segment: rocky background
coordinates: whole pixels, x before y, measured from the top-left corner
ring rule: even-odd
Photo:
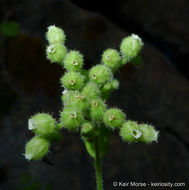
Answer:
[[[7,38],[1,34],[0,39],[0,143],[0,190],[60,190],[64,189],[75,190],[82,190],[95,189],[95,176],[92,160],[86,152],[79,135],[63,130],[63,143],[51,146],[51,152],[48,156],[49,161],[37,162],[27,162],[23,156],[25,142],[33,136],[27,129],[27,121],[30,116],[38,112],[44,111],[52,114],[57,118],[62,107],[60,98],[61,90],[59,79],[64,71],[57,65],[51,64],[46,60],[45,53],[46,42],[45,37],[46,27],[53,24],[63,28],[67,35],[67,46],[71,49],[78,49],[84,54],[86,67],[88,68],[95,64],[99,63],[101,54],[105,48],[112,47],[118,48],[122,38],[132,33],[139,34],[144,40],[145,45],[142,54],[144,64],[138,68],[126,64],[117,75],[121,83],[120,89],[114,92],[109,102],[109,106],[116,106],[122,108],[130,119],[153,124],[160,132],[159,142],[150,145],[140,144],[127,144],[122,141],[115,130],[111,137],[110,151],[103,160],[104,187],[108,190],[123,188],[113,188],[112,181],[159,182],[185,182],[185,186],[177,189],[189,189],[189,79],[189,2],[185,0],[161,0],[157,1],[145,0],[120,0],[104,3],[96,1],[88,2],[72,0],[40,0],[36,1],[30,0],[0,0],[0,23],[13,20],[19,23],[20,29],[16,36]],[[144,189],[162,189],[148,187]],[[171,189],[167,187],[163,189]]]

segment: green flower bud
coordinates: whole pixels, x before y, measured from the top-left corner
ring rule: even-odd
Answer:
[[[98,87],[95,83],[91,82],[89,82],[89,84],[88,82],[84,88],[83,88],[82,92],[84,96],[88,97],[88,99],[94,99],[99,97],[100,95],[100,91]]]
[[[66,50],[67,51],[65,46],[64,45],[60,43],[55,43],[57,44],[50,45],[47,47],[46,52],[47,58],[53,63],[58,63],[62,64],[62,60],[63,61],[66,54]]]
[[[55,132],[56,128],[56,123],[54,119],[53,119],[51,115],[44,113],[41,113],[37,114],[31,117],[28,121],[28,129],[33,131],[36,135],[45,136],[43,137],[48,137],[50,136]]]
[[[89,81],[89,74],[87,70],[82,69],[80,72],[85,78],[85,82],[88,83]]]
[[[90,122],[86,121],[82,124],[81,133],[81,135],[89,140],[95,139],[94,138],[98,133],[98,131],[96,129]]]
[[[65,106],[69,105],[70,101],[70,98],[73,94],[74,96],[75,91],[74,90],[70,90],[64,89],[64,92],[63,90],[61,98],[64,105]]]
[[[79,125],[80,126],[84,119],[83,116],[82,112],[78,109],[70,107],[66,108],[63,108],[65,109],[61,112],[61,116],[60,117],[62,125],[66,128],[70,130],[73,130],[78,129]]]
[[[112,88],[114,89],[118,89],[119,87],[119,81],[115,79],[114,78],[111,82]]]
[[[141,142],[150,143],[154,141],[157,142],[158,138],[158,136],[159,132],[155,130],[153,126],[145,124],[140,124],[139,127],[140,125],[140,129],[142,133],[141,138],[139,139]]]
[[[100,99],[93,99],[90,104],[91,105],[90,108],[90,115],[92,120],[95,121],[99,121],[103,120],[104,112],[105,114],[106,107],[105,103]]]
[[[84,76],[77,72],[67,72],[61,79],[62,86],[69,90],[78,90],[82,88],[84,84]]]
[[[102,99],[107,100],[109,98],[110,94],[111,93],[113,89],[112,90],[112,86],[111,82],[107,82],[102,88],[101,91]]]
[[[122,65],[121,58],[119,54],[116,50],[112,49],[108,49],[106,50],[105,50],[102,56],[102,63],[110,68],[112,71],[113,72],[117,71]]]
[[[69,98],[69,103],[68,101],[66,105],[65,103],[65,106],[74,107],[80,109],[81,111],[85,111],[89,108],[89,104],[87,99],[82,93],[78,91],[74,91]]]
[[[93,67],[92,67],[89,72],[89,76],[90,80],[94,82],[98,85],[99,85],[99,86],[104,84],[110,80],[111,80],[112,76],[112,72],[111,71],[107,66],[103,65],[98,65]]]
[[[123,63],[125,63],[129,61],[135,57],[140,51],[143,45],[143,43],[140,37],[134,34],[131,35],[131,36],[124,38],[121,44],[120,49],[121,52],[123,57]]]
[[[48,30],[46,34],[47,39],[50,44],[59,43],[64,43],[66,38],[66,37],[63,30],[59,28],[54,25],[53,26],[49,26],[48,29]]]
[[[33,137],[26,145],[25,150],[25,158],[30,161],[31,160],[41,160],[47,153],[49,149],[50,144],[49,141],[44,138],[43,138],[39,136],[37,136]]]
[[[102,87],[102,91],[111,91],[115,89],[118,89],[119,87],[119,83],[116,79],[112,79],[114,80],[108,82]]]
[[[112,108],[110,109],[109,109],[105,112],[104,117],[104,121],[106,125],[112,128],[121,127],[122,123],[123,124],[125,120],[125,115],[120,109]]]
[[[120,130],[120,135],[123,140],[127,142],[139,141],[137,140],[141,137],[142,133],[141,133],[139,125],[138,126],[137,122],[132,121],[128,121],[124,123],[123,122],[122,128]]]
[[[115,79],[111,80],[113,81],[108,82],[103,86],[101,90],[102,96],[103,99],[107,100],[109,98],[110,94],[113,90],[118,89],[119,85],[119,82]]]
[[[67,53],[65,58],[64,63],[65,68],[69,71],[80,71],[82,67],[83,63],[83,56],[77,51],[69,51],[71,52]]]

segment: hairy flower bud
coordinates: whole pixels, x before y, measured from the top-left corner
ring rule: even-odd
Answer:
[[[53,26],[49,26],[48,29],[48,30],[46,34],[47,39],[50,44],[59,43],[64,43],[66,38],[66,37],[63,30],[59,28],[54,25]]]
[[[115,79],[114,78],[111,82],[112,88],[114,89],[118,89],[119,87],[119,81]]]
[[[112,108],[110,109],[109,109],[105,112],[104,117],[104,121],[106,125],[112,128],[121,127],[122,123],[123,124],[125,120],[125,115],[120,109]]]
[[[104,102],[100,99],[93,99],[90,104],[90,115],[92,120],[95,121],[99,121],[103,120],[104,113],[106,109],[106,106]]]
[[[55,132],[56,128],[56,123],[54,119],[53,119],[51,115],[44,113],[39,113],[31,117],[28,121],[28,129],[33,131],[36,135],[45,136],[43,137],[48,137],[50,136]]]
[[[74,90],[70,90],[64,89],[64,92],[63,90],[61,98],[64,105],[65,106],[69,105],[70,101],[70,98],[73,94],[74,96],[75,91]]]
[[[120,49],[121,52],[123,57],[123,63],[125,63],[129,61],[135,57],[140,51],[143,45],[143,43],[141,39],[138,35],[132,34],[131,36],[124,38],[121,44]]]
[[[80,109],[73,108],[71,107],[67,107],[69,108],[64,108],[64,109],[61,113],[60,117],[62,125],[66,128],[70,130],[73,130],[78,129],[78,128],[81,124],[83,121],[84,120],[83,115]]]
[[[113,72],[117,71],[122,65],[121,58],[118,52],[119,51],[117,51],[113,49],[109,49],[105,50],[102,56],[102,63],[110,68],[112,71]]]
[[[79,72],[85,77],[85,82],[88,83],[89,81],[89,75],[88,70],[83,69]]]
[[[81,135],[89,140],[94,138],[98,133],[98,132],[94,126],[93,126],[91,122],[87,121],[86,121],[82,124],[81,131]]]
[[[90,80],[94,82],[98,85],[100,86],[104,84],[110,80],[111,80],[112,76],[112,72],[111,71],[107,66],[103,65],[99,65],[92,67],[89,72],[89,76]]]
[[[56,44],[49,45],[46,50],[46,54],[48,59],[53,63],[57,63],[62,64],[63,61],[65,57],[66,53],[66,51],[67,51],[65,46],[64,45],[60,43],[56,43]]]
[[[82,88],[84,84],[84,76],[77,72],[73,72],[72,71],[65,73],[65,74],[61,79],[62,86],[69,90],[78,90]]]
[[[106,83],[101,89],[102,98],[105,100],[107,100],[109,97],[111,92],[114,90],[119,88],[119,82],[115,79],[113,79],[113,80]]]
[[[126,121],[128,122],[124,122],[121,129],[120,130],[120,135],[123,140],[127,142],[139,141],[137,140],[141,137],[142,133],[140,130],[140,128],[138,124],[136,123],[138,122],[130,121]]]
[[[150,143],[154,141],[157,142],[158,138],[158,136],[159,132],[155,130],[153,126],[146,124],[140,124],[140,129],[142,133],[141,138],[139,139],[141,142]]]
[[[31,160],[41,160],[47,153],[49,149],[50,144],[48,140],[39,136],[37,136],[33,137],[26,145],[25,150],[25,158],[30,161]]]
[[[83,88],[82,92],[84,96],[88,97],[88,99],[95,99],[99,97],[100,95],[100,91],[98,87],[95,83],[91,82],[89,82],[89,84],[88,82],[84,88]]]
[[[82,111],[86,111],[89,107],[89,103],[87,98],[82,93],[78,91],[74,91],[70,96],[69,98],[69,102],[66,103],[65,106],[74,107],[80,109]]]
[[[69,51],[71,52],[67,53],[65,58],[64,63],[65,68],[69,71],[80,71],[82,67],[83,63],[83,56],[78,52],[80,51]]]
[[[112,90],[112,86],[111,82],[107,82],[101,89],[101,95],[103,100],[107,100],[109,98],[110,94],[111,93],[113,89]]]

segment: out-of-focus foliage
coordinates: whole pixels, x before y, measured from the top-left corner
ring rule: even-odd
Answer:
[[[30,175],[25,173],[26,174],[23,174],[18,184],[15,190],[53,190],[52,185],[49,183],[44,185],[40,184],[41,183],[37,180],[34,180]]]
[[[20,29],[19,24],[19,23],[15,21],[7,21],[0,24],[0,32],[3,36],[10,37],[16,36],[19,32]]]

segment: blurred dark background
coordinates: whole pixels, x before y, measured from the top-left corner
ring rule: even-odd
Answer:
[[[54,24],[64,29],[67,35],[67,48],[80,50],[84,54],[86,68],[98,63],[104,49],[109,47],[118,48],[122,38],[132,33],[140,35],[144,41],[144,48],[142,54],[144,64],[140,67],[125,65],[116,76],[120,81],[120,89],[113,93],[108,103],[111,106],[117,106],[125,111],[128,118],[142,122],[153,124],[160,132],[159,142],[150,145],[140,144],[126,144],[119,138],[118,131],[114,131],[111,137],[110,151],[103,160],[104,189],[122,189],[113,187],[113,181],[159,182],[184,182],[187,186],[174,189],[189,189],[188,183],[189,177],[189,83],[189,0],[161,0],[157,1],[143,0],[92,1],[62,0],[0,0],[0,24],[1,28],[0,45],[0,181],[0,190],[60,190],[64,189],[75,190],[81,190],[95,189],[95,176],[92,160],[86,152],[83,144],[78,134],[63,132],[63,140],[61,144],[53,144],[48,159],[53,165],[44,162],[27,162],[23,157],[25,143],[33,136],[27,129],[27,121],[30,116],[41,111],[52,113],[54,117],[58,119],[59,111],[62,107],[60,96],[62,91],[59,80],[64,71],[60,66],[50,63],[46,60],[45,51],[46,42],[45,35],[47,26]],[[156,188],[148,187],[144,189],[171,189],[169,188]]]

